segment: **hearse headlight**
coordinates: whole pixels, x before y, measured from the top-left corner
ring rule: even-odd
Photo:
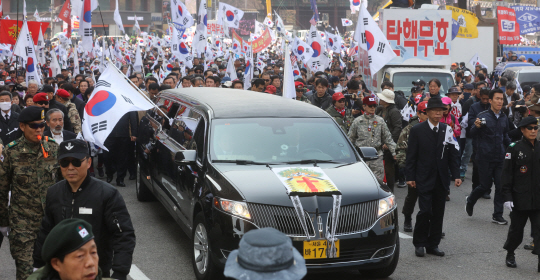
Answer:
[[[251,215],[250,214],[246,203],[244,202],[240,202],[214,197],[214,206],[219,209],[234,215],[242,217],[242,218],[251,219]]]
[[[396,196],[392,195],[385,198],[379,200],[379,206],[378,213],[378,217],[380,217],[384,215],[394,209],[396,205],[395,197]]]

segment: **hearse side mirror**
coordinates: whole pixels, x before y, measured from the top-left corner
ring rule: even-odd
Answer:
[[[364,161],[369,161],[378,159],[378,154],[375,148],[371,147],[359,147],[358,150],[360,154],[360,155]]]
[[[196,161],[196,150],[182,150],[184,151],[180,151],[175,154],[175,163],[179,165],[185,165],[194,164]]]

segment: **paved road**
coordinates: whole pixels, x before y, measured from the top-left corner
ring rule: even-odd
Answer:
[[[482,199],[476,204],[474,217],[468,217],[464,210],[465,197],[471,189],[471,182],[467,178],[461,188],[451,188],[451,201],[447,203],[444,229],[446,236],[439,247],[447,253],[443,258],[428,255],[424,258],[415,257],[411,238],[407,238],[412,234],[402,235],[400,260],[397,269],[390,279],[540,279],[540,273],[536,272],[537,258],[528,251],[521,249],[517,250],[516,254],[518,265],[516,269],[507,268],[504,263],[506,251],[502,248],[509,227],[490,223],[493,206],[493,200]],[[137,246],[134,254],[133,263],[142,273],[135,274],[132,269],[132,280],[158,279],[194,279],[190,257],[191,244],[188,239],[167,212],[158,202],[142,203],[135,199],[134,181],[129,181],[128,186],[120,190],[126,201],[135,227],[137,238]],[[14,279],[15,269],[6,241],[0,249],[0,279]],[[345,271],[340,273],[309,275],[305,279],[359,279],[359,273],[354,271]],[[400,211],[406,193],[406,189],[395,189]],[[526,226],[524,242],[530,242],[530,225]],[[400,214],[400,223],[404,220]],[[504,217],[509,219],[507,212]]]

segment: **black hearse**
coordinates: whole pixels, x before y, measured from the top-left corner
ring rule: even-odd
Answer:
[[[363,276],[386,277],[394,272],[399,258],[399,245],[396,203],[393,195],[378,182],[364,161],[377,157],[373,148],[356,149],[332,118],[323,110],[303,102],[263,93],[230,89],[189,88],[163,91],[156,97],[156,104],[160,109],[150,109],[140,123],[137,150],[137,198],[141,201],[156,199],[161,202],[193,242],[192,258],[194,270],[198,279],[214,279],[221,274],[229,253],[238,247],[239,240],[248,230],[266,227],[276,228],[290,237],[294,245],[304,256],[309,271],[359,269]],[[329,256],[326,248],[332,222],[333,196],[312,195],[299,197],[304,213],[302,222],[300,212],[293,205],[284,185],[273,171],[285,167],[316,167],[323,171],[341,192],[341,204],[334,239],[338,254]]]

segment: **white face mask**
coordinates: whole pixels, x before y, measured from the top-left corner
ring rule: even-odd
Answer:
[[[0,109],[4,111],[6,111],[10,110],[12,105],[11,102],[0,102]]]

